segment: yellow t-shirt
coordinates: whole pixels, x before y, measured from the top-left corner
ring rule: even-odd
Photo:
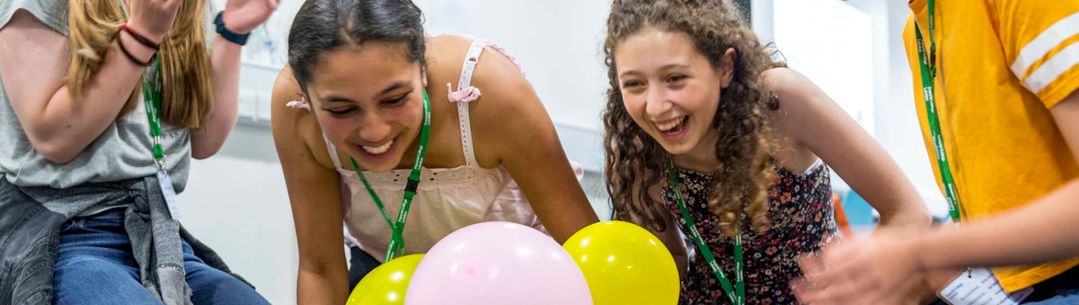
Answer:
[[[958,191],[963,219],[968,220],[1012,209],[1026,204],[1079,177],[1079,169],[1049,110],[1079,87],[1079,0],[968,0],[962,1],[936,0],[934,38],[936,42],[938,71],[936,79],[936,94],[944,144]],[[926,147],[938,182],[940,177],[928,124],[922,90],[915,33],[915,17],[928,46],[928,8],[925,0],[913,0],[909,5],[913,12],[904,31],[905,47],[913,75],[917,110]],[[994,272],[1006,290],[1013,291],[1041,282],[1079,264],[1079,257],[1068,260],[1031,267],[997,268]]]

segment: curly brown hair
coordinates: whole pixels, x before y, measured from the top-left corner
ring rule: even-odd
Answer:
[[[610,85],[607,105],[602,117],[605,125],[604,144],[606,152],[605,165],[607,187],[618,219],[627,220],[657,231],[667,230],[662,213],[668,213],[652,196],[651,187],[665,180],[668,153],[635,123],[625,107],[619,85],[614,54],[619,44],[631,36],[648,28],[669,32],[681,32],[689,36],[698,52],[706,57],[714,69],[720,69],[727,49],[735,49],[733,78],[729,86],[721,90],[720,101],[712,125],[718,135],[715,151],[719,164],[715,186],[708,201],[709,211],[718,217],[724,235],[733,236],[736,228],[743,228],[742,219],[748,217],[753,230],[761,232],[767,229],[769,222],[767,215],[767,194],[775,175],[770,163],[768,134],[771,130],[764,111],[771,101],[772,94],[763,89],[761,74],[766,69],[784,65],[772,59],[772,53],[746,25],[738,8],[721,0],[614,0],[607,23],[607,34],[604,50]]]

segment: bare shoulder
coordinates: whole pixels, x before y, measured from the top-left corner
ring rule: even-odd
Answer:
[[[446,50],[442,49],[444,48],[459,49],[453,46],[464,46],[466,47],[474,40],[467,36],[452,34],[442,34],[428,37],[426,46],[431,50],[437,50],[437,53],[441,53]],[[462,54],[467,50],[460,50]],[[435,55],[429,52],[428,56]]]
[[[784,67],[773,68],[763,71],[761,75],[765,89],[779,95],[796,93],[807,84],[811,84],[808,78],[796,70]]]
[[[471,81],[471,85],[481,90],[481,98],[472,105],[480,106],[472,109],[474,114],[482,109],[506,106],[512,107],[520,103],[514,102],[502,102],[508,100],[515,100],[519,97],[523,97],[535,95],[531,86],[513,61],[504,54],[489,45],[481,54],[477,60]],[[450,79],[453,86],[456,90],[458,77],[467,55],[468,50],[475,38],[459,35],[446,34],[432,37],[428,41],[428,62],[431,72],[440,76],[445,79]]]
[[[314,108],[297,108],[289,105],[292,101],[303,101],[303,95],[299,85],[294,78],[290,67],[286,66],[279,74],[274,83],[271,101],[271,122],[275,144],[278,146],[279,156],[282,162],[297,161],[291,159],[305,157],[316,162],[323,167],[333,169],[333,164],[323,139],[320,127],[313,113]],[[291,155],[286,152],[293,152]]]
[[[482,54],[473,76],[473,85],[482,90],[483,94],[483,105],[473,111],[476,115],[488,118],[485,122],[495,122],[507,120],[517,120],[531,116],[541,116],[546,119],[548,115],[533,87],[512,59],[489,45]]]
[[[508,57],[489,46],[480,54],[472,75],[471,85],[481,91],[478,99],[469,103],[470,124],[474,140],[477,159],[482,167],[489,168],[497,166],[504,161],[502,157],[508,153],[509,147],[518,145],[518,141],[529,141],[533,145],[548,145],[557,146],[557,141],[552,124],[538,97],[524,75]],[[459,76],[469,48],[475,39],[470,37],[455,35],[442,35],[429,39],[428,62],[432,80],[441,79],[443,83],[433,83],[435,88],[431,92],[436,95],[446,89],[445,82],[451,82],[453,89],[457,89]]]
[[[425,57],[427,64],[427,71],[429,78],[433,81],[446,79],[453,80],[455,85],[457,79],[465,56],[471,42],[470,38],[461,35],[445,34],[429,37],[426,42],[426,48]],[[432,83],[432,85],[445,85],[438,83]]]
[[[478,137],[478,143],[486,143],[498,152],[500,156],[519,154],[516,150],[526,147],[536,148],[543,147],[561,152],[562,148],[554,128],[553,123],[540,98],[524,74],[507,55],[490,46],[484,51],[476,68],[473,83],[483,92],[482,101],[471,111],[478,119],[472,126],[484,131]]]
[[[761,74],[765,90],[774,95],[775,101],[778,105],[778,109],[767,112],[774,126],[773,143],[778,146],[773,148],[772,156],[784,164],[797,164],[792,168],[801,168],[802,160],[814,159],[810,150],[802,144],[800,140],[808,130],[815,130],[812,122],[805,119],[818,115],[817,111],[821,108],[817,100],[821,97],[819,89],[805,76],[796,70],[781,67],[767,70]]]

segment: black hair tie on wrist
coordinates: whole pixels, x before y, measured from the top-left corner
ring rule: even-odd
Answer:
[[[140,60],[133,54],[127,49],[122,40],[117,37],[117,43],[120,49],[125,56],[132,62],[140,66],[146,67],[150,67],[153,63],[156,58],[157,54],[156,49],[149,60],[144,62]]]

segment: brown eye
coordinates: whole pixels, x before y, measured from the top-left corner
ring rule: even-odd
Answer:
[[[407,94],[402,95],[402,96],[385,101],[381,104],[388,106],[398,106],[402,104],[407,101],[409,94],[405,93]]]
[[[351,113],[356,109],[354,108],[344,108],[342,109],[322,109],[325,111],[331,114],[331,116],[338,117],[342,117],[347,115]]]

